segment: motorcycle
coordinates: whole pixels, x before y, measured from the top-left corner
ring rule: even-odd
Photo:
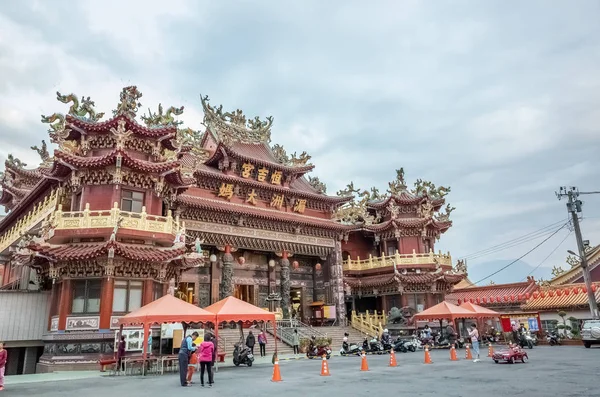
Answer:
[[[406,346],[407,341],[403,340],[399,337],[398,337],[394,343],[393,350],[396,352],[400,352],[405,353],[409,350],[408,349]]]
[[[526,337],[531,340],[534,346],[537,346],[538,344],[538,339],[536,334],[534,332],[533,334],[529,331],[527,331]]]
[[[340,355],[344,356],[349,355],[361,355],[361,347],[357,344],[348,344],[348,342],[343,340],[342,347],[340,350]]]
[[[326,359],[330,359],[332,351],[331,350],[328,346],[318,346],[320,347],[315,347],[312,349],[309,348],[307,351],[307,358],[312,359],[312,358],[326,356]]]
[[[550,346],[559,345],[561,345],[561,342],[559,337],[558,334],[554,333],[549,333],[549,332],[546,334],[547,342]]]
[[[252,366],[254,359],[253,355],[250,348],[246,346],[242,343],[238,343],[234,345],[233,358],[233,362],[235,366],[239,366],[240,364],[244,364],[250,367]]]
[[[522,333],[520,337],[517,344],[522,348],[527,347],[530,349],[533,349],[533,342],[530,336],[529,339],[525,333]]]
[[[366,353],[383,354],[384,350],[383,345],[378,341],[376,337],[375,337],[369,341],[367,337],[366,337],[363,342],[363,349]]]

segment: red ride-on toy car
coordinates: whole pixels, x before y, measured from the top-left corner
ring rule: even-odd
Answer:
[[[495,352],[492,358],[496,364],[502,361],[507,362],[511,364],[515,364],[515,361],[520,361],[524,363],[528,361],[528,357],[527,352],[522,349],[517,345],[510,345],[509,349]]]

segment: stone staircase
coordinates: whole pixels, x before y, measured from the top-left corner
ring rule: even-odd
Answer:
[[[337,326],[325,326],[323,327],[311,327],[316,331],[329,337],[332,339],[332,343],[331,347],[334,352],[338,352],[341,347],[344,335],[344,333],[349,333],[348,339],[350,343],[355,343],[362,344],[365,335],[357,330],[351,327]]]
[[[219,329],[219,352],[225,352],[226,356],[225,360],[230,360],[232,356],[235,344],[239,342],[240,337],[240,333],[239,329]],[[277,345],[279,354],[293,354],[293,348],[287,344],[283,342],[278,337]],[[275,345],[273,336],[267,333],[267,339],[266,352],[267,356],[271,356],[275,350]],[[260,354],[260,349],[257,341],[254,350],[254,354],[259,357]],[[258,337],[259,329],[251,329],[256,338]],[[244,337],[247,337],[249,329],[244,329]]]

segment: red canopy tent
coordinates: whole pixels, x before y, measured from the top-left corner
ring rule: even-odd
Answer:
[[[142,325],[144,330],[144,344],[143,355],[145,361],[147,354],[149,330],[152,324],[175,323],[203,323],[210,322],[215,323],[216,319],[215,314],[179,299],[169,294],[162,297],[120,318],[119,321],[121,332],[124,325]]]
[[[469,310],[475,313],[475,318],[500,318],[500,313],[472,303],[468,302],[463,302],[459,307]]]
[[[457,306],[448,302],[444,301],[432,307],[417,314],[415,314],[413,318],[416,320],[444,320],[453,321],[457,319],[464,318],[473,318],[477,315],[474,312],[465,308]]]
[[[275,350],[277,353],[276,324],[275,314],[243,301],[232,296],[230,296],[205,308],[205,310],[213,314],[216,318],[215,323],[216,323],[215,330],[218,338],[218,324],[225,322],[237,322],[258,321],[271,322],[273,326],[275,345]]]

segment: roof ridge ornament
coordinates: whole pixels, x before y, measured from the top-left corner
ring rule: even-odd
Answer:
[[[57,91],[57,100],[63,103],[67,104],[73,102],[69,109],[68,114],[80,118],[95,122],[100,120],[104,116],[105,112],[96,113],[94,109],[95,103],[89,96],[87,98],[83,96],[81,98],[81,105],[76,95],[72,93],[67,95],[63,95]]]
[[[262,143],[266,144],[270,143],[271,137],[271,133],[270,129],[273,122],[273,116],[266,117],[266,121],[262,121],[259,116],[248,120],[240,109],[230,112],[223,112],[223,106],[213,107],[209,104],[209,97],[201,95],[201,100],[204,112],[204,119],[203,124],[217,135],[218,139],[227,144],[235,142],[255,144]]]
[[[123,88],[120,94],[120,101],[118,105],[116,110],[113,110],[113,116],[125,115],[132,119],[135,119],[138,110],[141,106],[139,99],[143,96],[141,92],[137,89],[137,86],[128,86]]]
[[[141,119],[146,125],[148,127],[152,128],[152,127],[175,126],[181,125],[183,121],[176,120],[172,115],[178,116],[182,114],[184,110],[184,106],[178,107],[170,106],[163,115],[163,107],[161,103],[159,103],[157,113],[153,113],[149,107],[148,111],[148,115],[144,114]]]
[[[296,151],[289,156],[283,146],[278,144],[276,144],[271,147],[271,149],[276,160],[280,163],[287,166],[294,167],[298,167],[310,165],[308,162],[312,157],[305,150],[298,156]]]
[[[320,181],[319,177],[314,177],[308,176],[308,181],[311,186],[319,193],[322,194],[326,194],[326,190],[327,190],[326,184]]]
[[[59,143],[63,141],[69,136],[70,130],[66,128],[66,123],[64,115],[59,113],[55,113],[49,116],[41,115],[41,122],[49,124],[48,132],[52,143]]]

